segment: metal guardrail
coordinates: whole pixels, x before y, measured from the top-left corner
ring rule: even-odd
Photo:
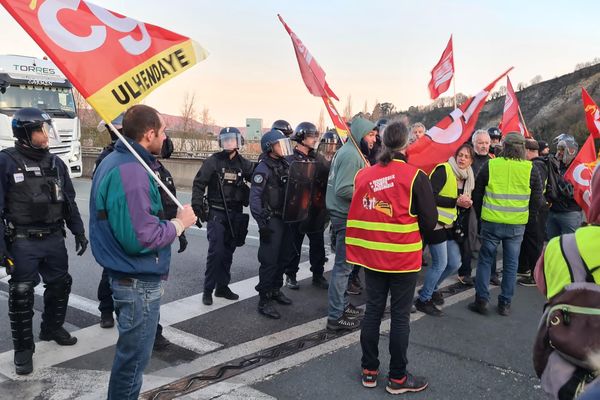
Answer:
[[[178,152],[174,151],[171,156],[171,158],[178,159],[191,159],[202,160],[206,159],[210,156],[216,152]],[[93,147],[87,146],[82,148],[82,154],[99,154],[103,151],[103,147]],[[240,154],[247,158],[251,160],[257,160],[260,154],[252,153],[246,153],[242,151]]]

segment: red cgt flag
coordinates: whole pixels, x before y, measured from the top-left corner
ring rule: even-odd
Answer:
[[[431,72],[431,79],[428,86],[431,99],[436,99],[449,88],[452,79],[454,75],[453,46],[452,39],[452,34],[448,43],[440,59]]]
[[[502,120],[501,123],[501,129],[504,135],[509,132],[519,132],[526,137],[530,139],[531,135],[521,121],[519,115],[519,104],[509,77],[507,75],[507,92],[505,98],[505,102]]]
[[[489,94],[498,81],[511,71],[511,67],[476,95],[472,97],[427,131],[426,135],[411,145],[408,149],[408,156],[409,163],[422,169],[429,174],[437,164],[445,162],[451,157],[459,146],[469,140],[470,136],[474,129],[481,111]]]
[[[574,199],[587,215],[589,211],[591,190],[591,180],[594,169],[597,162],[597,157],[594,139],[600,137],[599,127],[600,125],[600,114],[597,106],[584,88],[582,88],[582,95],[587,124],[590,134],[583,146],[565,173],[565,180],[571,183],[574,188]]]
[[[110,121],[133,104],[138,103],[157,87],[206,58],[209,53],[189,38],[159,27],[141,22],[108,10],[86,1],[44,0],[0,0],[5,8],[54,62],[89,103],[105,120]]]
[[[316,60],[298,37],[285,22],[282,17],[278,14],[279,19],[290,36],[292,41],[302,77],[305,84],[309,92],[315,96],[321,97],[338,133],[338,134],[344,142],[348,136],[349,130],[346,123],[340,116],[331,99],[339,100],[335,93],[331,90],[325,79],[325,73]]]

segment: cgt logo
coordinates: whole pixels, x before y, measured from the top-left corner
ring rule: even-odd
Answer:
[[[573,171],[573,179],[580,185],[582,190],[583,190],[582,197],[586,204],[589,206],[591,205],[591,190],[590,185],[593,172],[595,166],[595,162],[591,163],[582,163],[576,166]]]
[[[72,32],[59,21],[58,16],[61,11],[66,10],[82,12],[79,8],[82,0],[46,0],[39,7],[37,15],[39,23],[46,34],[55,44],[68,51],[79,53],[95,50],[103,46],[106,41],[108,28],[123,33],[131,33],[138,28],[142,38],[136,39],[130,34],[122,36],[118,41],[124,50],[131,55],[139,55],[145,52],[151,45],[151,38],[142,22],[126,17],[116,16],[106,9],[84,1],[83,2],[102,24],[90,25],[90,33],[86,36],[81,36]],[[38,5],[34,1],[29,5],[33,10]]]

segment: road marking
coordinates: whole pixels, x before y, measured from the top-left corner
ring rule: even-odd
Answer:
[[[74,346],[60,346],[53,342],[37,342],[34,358],[35,369],[43,369],[105,348],[115,344],[118,338],[117,329],[104,329],[95,324],[95,325],[72,332],[78,339],[78,343]],[[161,306],[161,324],[165,327],[218,310],[222,308],[257,295],[254,287],[258,282],[258,276],[231,284],[230,288],[240,296],[239,300],[231,301],[215,296],[213,306],[206,306],[202,304],[202,293],[194,295],[165,304]],[[10,350],[0,354],[0,373],[14,380],[21,379],[14,373],[13,351]],[[307,261],[300,264],[300,268],[297,275],[298,280],[309,278],[312,274],[309,269],[311,263]],[[331,270],[334,257],[330,257],[330,261],[325,266],[325,271]]]
[[[224,346],[219,343],[188,333],[171,326],[165,326],[162,333],[169,341],[176,345],[187,349],[199,354],[205,354]]]

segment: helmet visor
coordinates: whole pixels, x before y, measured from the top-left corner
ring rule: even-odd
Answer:
[[[48,137],[50,146],[60,144],[61,142],[60,135],[59,137],[58,133],[51,122],[52,121],[45,121],[42,125],[41,129],[46,136]]]
[[[288,138],[282,138],[274,142],[272,146],[274,151],[279,153],[280,156],[285,157],[293,154],[293,150],[290,139]],[[279,151],[278,152],[277,147],[279,147]]]
[[[238,149],[242,147],[242,138],[241,134],[233,132],[225,133],[219,135],[219,146],[224,150],[234,150]]]

